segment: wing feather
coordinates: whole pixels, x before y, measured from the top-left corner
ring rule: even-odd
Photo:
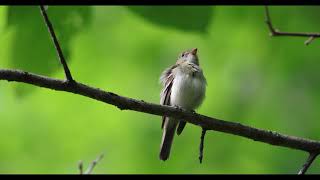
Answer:
[[[176,66],[176,65],[173,66],[165,70],[162,74],[160,78],[160,80],[164,87],[162,91],[161,90],[160,98],[161,96],[160,103],[162,105],[171,105],[170,102],[171,90],[174,78],[172,71]],[[161,128],[163,128],[166,118],[166,116],[163,116],[162,119],[162,123]]]

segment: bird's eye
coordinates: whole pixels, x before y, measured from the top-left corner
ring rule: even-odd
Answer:
[[[182,53],[181,57],[184,57],[186,54],[187,53]]]

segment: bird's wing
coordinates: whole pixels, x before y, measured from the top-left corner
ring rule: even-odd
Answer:
[[[160,98],[161,96],[160,103],[162,105],[171,105],[170,102],[171,90],[174,78],[174,73],[173,75],[172,70],[177,66],[175,65],[165,70],[162,74],[160,78],[160,80],[164,87],[162,91],[161,90]],[[163,128],[165,122],[166,116],[163,116],[162,119],[162,123],[161,128]]]

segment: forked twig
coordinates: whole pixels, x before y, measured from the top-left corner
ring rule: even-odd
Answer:
[[[93,163],[90,163],[86,171],[83,170],[83,161],[80,161],[78,165],[78,167],[80,174],[91,174],[93,170],[98,163],[98,162],[102,161],[101,160],[104,156],[104,154],[102,154],[93,161],[91,162]]]
[[[316,33],[302,32],[286,32],[280,31],[273,26],[270,15],[268,6],[265,6],[265,21],[268,26],[270,32],[270,36],[288,36],[305,37],[309,37],[305,42],[305,43],[303,44],[308,45],[315,39],[319,37],[320,37],[320,33]]]

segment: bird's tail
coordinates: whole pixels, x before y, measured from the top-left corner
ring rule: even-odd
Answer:
[[[163,130],[162,139],[160,149],[160,156],[159,154],[160,159],[164,161],[168,159],[170,154],[170,152],[174,137],[176,128],[178,123],[176,120],[172,119],[166,118]]]

